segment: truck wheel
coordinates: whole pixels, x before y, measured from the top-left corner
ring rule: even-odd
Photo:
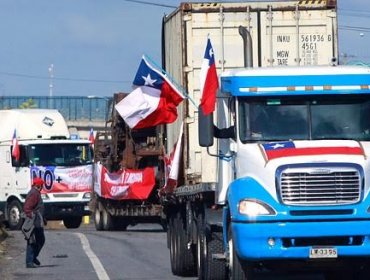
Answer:
[[[201,280],[205,279],[204,280],[208,279],[206,276],[205,270],[207,270],[206,263],[207,257],[206,236],[206,231],[203,214],[199,214],[197,218],[198,223],[197,226],[197,269],[198,279]]]
[[[174,236],[177,250],[176,251],[175,258],[176,266],[178,270],[178,276],[193,276],[196,272],[196,268],[194,256],[192,248],[188,248],[188,242],[187,238],[185,222],[183,220],[180,212],[178,212],[175,219],[175,229]]]
[[[102,208],[101,202],[98,202],[94,212],[94,221],[96,230],[99,231],[103,230],[102,212],[101,210]]]
[[[111,215],[105,208],[106,207],[102,207],[102,219],[103,229],[109,231],[109,230],[113,230],[113,219]]]
[[[71,229],[78,228],[81,224],[82,220],[82,216],[78,216],[80,217],[68,217],[63,219],[63,223],[64,225],[67,229]]]
[[[7,208],[8,225],[10,230],[17,230],[21,229],[22,223],[23,223],[23,219],[21,219],[22,206],[20,202],[18,200],[14,200],[10,202]]]
[[[175,234],[175,220],[173,214],[169,219],[169,223],[168,234],[169,242],[170,256],[171,270],[174,275],[179,275],[179,270],[177,264],[176,258],[178,257],[178,252],[176,238],[177,238]]]
[[[224,262],[219,260],[213,260],[213,254],[223,254],[223,249],[222,232],[212,232],[207,238],[206,234],[206,256],[204,270],[204,279],[209,279],[209,280],[213,279],[218,280],[216,279],[222,280],[227,278],[227,270]]]
[[[165,221],[164,219],[160,221],[160,225],[161,225],[164,232],[167,232],[168,228],[168,226],[166,220]]]
[[[243,262],[238,256],[236,252],[232,237],[231,227],[229,227],[228,234],[229,259],[229,279],[232,280],[250,280],[255,279],[253,268],[251,263]]]

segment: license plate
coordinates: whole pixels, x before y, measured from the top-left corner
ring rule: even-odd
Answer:
[[[338,256],[337,249],[333,247],[314,247],[310,249],[310,258],[337,258]]]

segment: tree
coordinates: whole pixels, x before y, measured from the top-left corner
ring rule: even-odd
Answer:
[[[31,98],[29,99],[21,104],[20,104],[19,108],[22,109],[38,108],[37,107],[37,103],[36,105],[35,101]]]

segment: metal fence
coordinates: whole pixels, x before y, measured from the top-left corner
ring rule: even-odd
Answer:
[[[12,109],[26,107],[30,108],[53,109],[57,109],[67,121],[105,121],[110,112],[109,108],[113,97],[108,97],[68,96],[55,96],[51,97],[43,96],[0,96],[0,109]]]

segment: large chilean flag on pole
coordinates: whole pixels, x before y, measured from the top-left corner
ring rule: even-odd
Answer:
[[[204,115],[207,115],[211,113],[215,110],[216,97],[216,93],[219,86],[216,68],[215,65],[214,52],[211,43],[210,39],[208,37],[206,48],[202,65],[200,73],[200,90],[202,95],[201,102],[200,106],[202,110]]]
[[[147,58],[143,56],[133,83],[137,88],[134,90],[115,106],[115,108],[130,128],[137,129],[151,127],[161,124],[170,123],[174,122],[177,118],[177,107],[185,97],[173,84],[168,77],[163,71],[156,68],[150,64]]]

